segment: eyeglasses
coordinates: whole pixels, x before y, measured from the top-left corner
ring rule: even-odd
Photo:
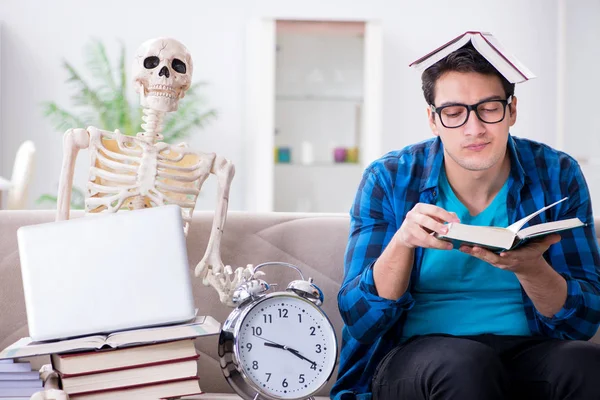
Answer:
[[[453,104],[437,107],[430,105],[432,113],[437,113],[443,126],[447,128],[457,128],[467,123],[472,110],[474,111],[478,119],[483,122],[489,124],[493,124],[501,122],[505,117],[506,106],[512,102],[512,95],[505,100],[487,100],[471,105],[457,104]]]

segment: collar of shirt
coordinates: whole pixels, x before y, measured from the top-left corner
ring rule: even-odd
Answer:
[[[438,187],[439,179],[444,158],[443,144],[438,135],[431,146],[427,158],[426,166],[429,166],[423,169],[423,174],[421,179],[420,192],[429,191]],[[520,189],[526,183],[526,174],[518,154],[513,137],[509,134],[507,144],[507,150],[510,156],[511,166],[510,178],[513,184],[517,185],[516,190]]]

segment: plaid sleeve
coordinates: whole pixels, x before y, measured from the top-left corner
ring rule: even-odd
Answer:
[[[378,296],[373,277],[373,265],[397,230],[393,208],[383,186],[378,178],[376,170],[368,169],[363,177],[350,213],[351,219],[350,233],[345,258],[345,272],[343,284],[338,295],[338,304],[341,315],[352,337],[363,343],[372,343],[390,328],[398,319],[404,310],[411,308],[414,302],[408,290],[399,300],[390,300]]]
[[[541,328],[547,335],[563,339],[587,340],[595,334],[600,323],[600,258],[594,223],[590,197],[585,179],[577,163],[573,160],[569,169],[566,191],[569,193],[568,206],[559,219],[579,217],[587,226],[567,231],[561,233],[562,239],[559,243],[551,246],[545,257],[552,267],[564,277],[567,282],[567,299],[562,309],[551,318],[544,316],[536,311],[536,317],[541,324]]]

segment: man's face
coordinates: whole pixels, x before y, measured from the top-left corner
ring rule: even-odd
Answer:
[[[513,97],[511,105],[507,106],[503,121],[493,124],[485,123],[478,119],[474,111],[470,111],[467,122],[458,128],[445,128],[440,120],[440,116],[436,114],[434,120],[432,110],[428,108],[429,123],[433,133],[441,138],[447,158],[445,163],[454,163],[464,169],[471,171],[485,171],[503,161],[506,151],[509,128],[516,122],[516,98]],[[456,72],[447,72],[436,81],[434,105],[438,108],[448,104],[457,104],[472,105],[485,100],[506,100],[506,96],[500,80],[497,76],[480,74],[473,72],[464,73]]]

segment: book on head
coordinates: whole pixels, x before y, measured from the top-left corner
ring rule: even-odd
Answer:
[[[448,232],[443,235],[435,234],[434,236],[440,239],[452,242],[454,244],[454,248],[458,248],[461,244],[483,247],[493,251],[506,251],[514,249],[529,240],[566,230],[580,227],[586,225],[578,218],[574,218],[537,224],[524,228],[522,227],[533,218],[548,209],[569,198],[566,197],[535,212],[505,228],[501,227],[477,226],[458,223],[451,223],[447,224]]]
[[[533,73],[501,44],[491,33],[478,31],[467,31],[427,54],[408,65],[415,68],[421,72],[433,65],[447,56],[451,53],[461,48],[470,42],[477,51],[485,58],[511,83],[520,83],[532,79],[536,77]]]
[[[34,342],[28,337],[21,339],[0,352],[0,359],[35,356],[39,355],[67,353],[86,350],[96,350],[104,347],[117,348],[127,347],[145,344],[167,342],[182,339],[218,334],[220,330],[220,323],[210,316],[198,316],[192,322],[179,324],[116,332],[108,335],[96,335],[64,340],[48,342]]]

